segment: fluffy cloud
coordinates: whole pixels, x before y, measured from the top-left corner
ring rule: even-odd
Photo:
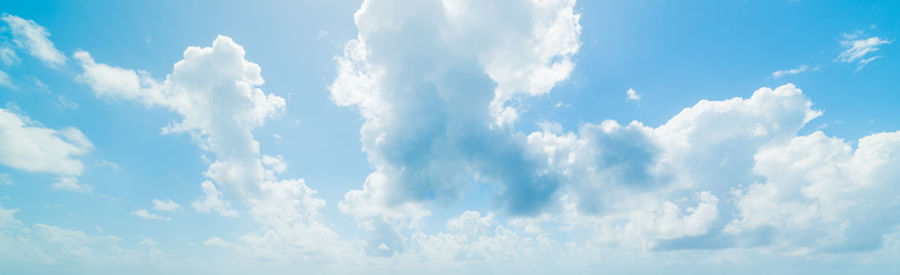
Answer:
[[[349,191],[339,206],[342,211],[355,215],[376,235],[394,236],[394,230],[376,230],[383,224],[410,223],[430,213],[421,204],[430,201],[449,203],[457,200],[465,186],[475,178],[500,184],[504,192],[498,196],[498,204],[509,213],[531,215],[550,201],[558,185],[558,178],[542,171],[541,159],[527,150],[525,136],[513,132],[508,128],[518,115],[514,103],[516,98],[547,93],[557,83],[567,78],[573,67],[571,59],[580,46],[579,15],[574,12],[574,1],[366,1],[355,15],[358,37],[345,44],[344,55],[338,58],[338,74],[330,88],[333,101],[341,106],[355,106],[366,120],[361,130],[363,148],[375,170],[367,178],[362,189]],[[380,244],[395,242],[371,240],[370,251],[378,251]]]
[[[223,199],[223,195],[218,191],[213,183],[209,181],[204,181],[201,185],[204,195],[203,197],[193,202],[191,205],[193,209],[199,212],[204,213],[216,212],[225,217],[239,217],[239,213],[231,208],[230,202]]]
[[[153,198],[152,202],[154,206],[154,209],[161,211],[174,211],[179,209],[182,207],[177,203],[169,199],[162,200],[154,199]]]
[[[264,82],[259,65],[246,60],[244,49],[230,38],[218,35],[210,47],[189,47],[183,52],[184,59],[176,63],[173,71],[162,80],[155,79],[149,73],[116,67],[96,62],[87,52],[79,51],[73,57],[80,62],[83,71],[78,79],[92,88],[98,97],[141,102],[148,107],[162,107],[178,113],[182,119],[163,128],[162,134],[189,133],[202,149],[213,154],[215,158],[204,174],[208,179],[200,184],[204,194],[191,204],[192,208],[201,213],[215,212],[228,217],[240,216],[226,197],[234,198],[248,207],[250,215],[260,226],[259,230],[245,235],[235,247],[256,257],[270,259],[307,259],[316,257],[341,255],[342,241],[319,217],[318,210],[325,205],[324,201],[314,197],[315,191],[306,186],[303,180],[280,180],[277,175],[288,169],[282,157],[262,155],[258,144],[251,131],[282,111],[285,105],[284,99],[273,94],[266,94],[259,88]],[[171,209],[170,203],[154,202],[157,208]]]
[[[844,39],[839,43],[846,49],[834,60],[847,63],[857,63],[857,71],[861,69],[869,63],[881,57],[882,56],[873,56],[867,57],[870,53],[874,53],[878,51],[880,46],[883,45],[892,43],[893,41],[884,39],[877,37],[871,37],[859,39],[859,33],[853,34],[845,34]]]
[[[641,97],[635,90],[630,88],[626,92],[626,99],[629,100],[634,101],[638,101],[642,98]]]
[[[900,223],[900,217],[896,214],[900,208],[896,197],[900,190],[896,185],[900,175],[896,168],[900,163],[900,132],[874,134],[860,139],[855,150],[846,142],[840,139],[826,136],[820,131],[810,135],[796,137],[789,142],[761,149],[756,155],[755,173],[764,176],[765,180],[734,191],[740,215],[725,228],[726,232],[736,234],[761,231],[772,235],[772,244],[798,249],[815,249],[833,251],[873,250],[881,247],[883,236],[893,232]]]
[[[14,112],[8,109],[0,108],[0,164],[21,170],[32,172],[44,172],[60,175],[59,180],[52,185],[54,189],[67,190],[81,192],[90,192],[91,186],[79,184],[76,176],[80,175],[85,166],[78,158],[94,148],[92,143],[76,128],[68,127],[57,130],[43,127],[37,122],[31,120],[26,116]]]
[[[6,23],[11,31],[13,36],[13,42],[19,47],[28,50],[29,54],[39,59],[47,65],[55,68],[64,64],[67,58],[59,51],[49,39],[50,33],[43,27],[31,20],[24,19],[14,15],[4,14],[0,19]],[[0,52],[0,58],[6,64],[14,64],[17,59],[14,54],[7,53],[5,49]]]

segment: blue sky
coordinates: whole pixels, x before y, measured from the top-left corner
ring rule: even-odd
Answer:
[[[900,253],[899,217],[900,113],[899,3],[892,1],[694,1],[686,4],[658,1],[338,1],[281,2],[135,2],[15,1],[0,5],[0,268],[0,274],[98,274],[140,270],[146,274],[347,273],[613,273],[857,273],[890,274]]]

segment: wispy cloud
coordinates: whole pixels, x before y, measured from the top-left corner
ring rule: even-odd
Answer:
[[[873,54],[879,50],[881,45],[890,44],[894,41],[874,36],[866,38],[858,38],[863,35],[858,31],[857,33],[847,34],[842,35],[845,39],[840,42],[845,49],[835,60],[835,62],[853,63],[857,63],[857,71],[861,69],[866,65],[875,60],[882,57],[881,55],[867,56],[871,53]]]
[[[161,216],[151,213],[144,209],[139,209],[134,211],[133,212],[132,210],[131,215],[146,219],[157,220],[163,220],[168,221],[171,219],[170,218],[162,216]]]
[[[47,29],[31,20],[25,19],[14,15],[4,14],[0,19],[6,23],[11,31],[13,36],[13,42],[19,47],[27,50],[33,56],[39,59],[47,65],[51,67],[56,68],[65,63],[66,58],[54,45],[49,38],[50,34]]]
[[[786,75],[790,75],[797,74],[809,71],[815,71],[819,69],[819,67],[817,66],[812,68],[806,65],[802,65],[796,68],[785,70],[779,70],[772,73],[771,76],[776,79]]]

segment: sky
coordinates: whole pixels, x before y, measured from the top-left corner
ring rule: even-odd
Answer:
[[[900,44],[900,1],[757,1],[393,0],[279,1],[37,1],[6,1],[0,4],[0,274],[462,274],[893,274],[900,269]]]

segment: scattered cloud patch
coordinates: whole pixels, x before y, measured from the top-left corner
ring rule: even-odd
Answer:
[[[0,47],[0,62],[1,62],[6,66],[12,66],[18,64],[20,61],[20,59],[13,49],[9,47],[1,46]]]
[[[13,36],[13,41],[19,48],[26,49],[31,55],[40,60],[49,67],[57,68],[64,64],[67,59],[54,45],[49,39],[50,33],[42,26],[33,21],[9,14],[4,14],[0,19],[6,23],[11,31]]]
[[[872,56],[869,54],[874,54],[879,50],[881,45],[891,44],[893,41],[874,36],[866,38],[857,39],[862,34],[858,33],[854,33],[852,34],[844,34],[844,40],[840,41],[842,47],[845,49],[835,60],[836,61],[847,63],[857,63],[857,71],[858,71],[871,62],[883,56],[878,55]]]
[[[630,101],[640,101],[641,97],[635,90],[630,88],[630,89],[627,90],[626,95],[627,96],[626,99]]]
[[[172,220],[168,217],[161,216],[151,213],[144,209],[139,209],[134,211],[133,210],[130,214],[144,219],[157,220],[162,220],[167,221]]]
[[[61,177],[51,185],[53,190],[61,190],[82,193],[89,193],[93,191],[93,186],[85,184],[79,182],[78,178],[74,177]]]
[[[28,226],[14,216],[20,209],[5,209],[0,206],[0,258],[10,262],[48,265],[82,263],[116,267],[131,265],[159,264],[164,260],[165,256],[152,239],[143,239],[134,250],[121,246],[122,239],[112,235],[92,235],[79,230],[69,229],[38,223]]]
[[[776,79],[777,79],[783,76],[797,74],[809,71],[814,71],[818,70],[818,67],[816,67],[810,68],[810,67],[806,65],[802,65],[796,68],[785,70],[779,70],[772,73],[771,76]]]
[[[154,208],[155,209],[159,211],[175,211],[180,209],[181,207],[179,204],[169,199],[162,200],[154,199],[152,201]]]
[[[213,183],[209,181],[204,181],[201,185],[203,190],[204,196],[198,199],[191,204],[193,209],[201,213],[208,213],[215,212],[226,217],[239,217],[238,211],[231,209],[230,202],[223,199],[222,193],[218,191]]]
[[[0,86],[12,89],[16,89],[16,87],[13,83],[9,75],[5,72],[4,71],[0,71]]]
[[[37,122],[33,121],[26,116],[18,114],[8,109],[0,108],[0,163],[9,167],[30,172],[45,172],[70,177],[79,176],[84,168],[83,163],[77,158],[93,150],[94,146],[77,128],[67,127],[57,130],[43,127]],[[72,180],[64,180],[63,186],[72,186]]]

